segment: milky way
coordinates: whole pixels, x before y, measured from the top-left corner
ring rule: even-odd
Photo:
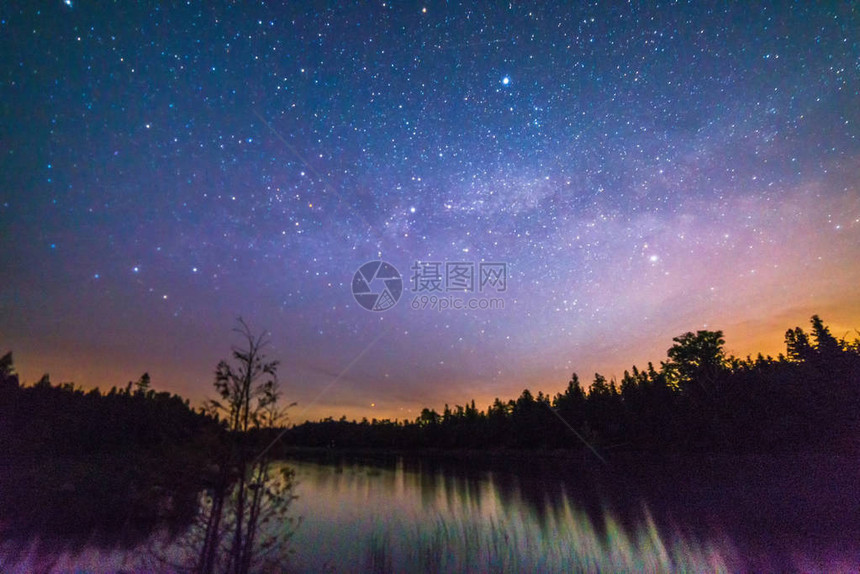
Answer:
[[[273,3],[112,4],[4,3],[0,25],[0,168],[0,351],[11,349],[25,381],[50,371],[54,380],[110,388],[150,371],[154,386],[200,400],[211,393],[213,368],[230,351],[236,317],[271,333],[270,356],[281,359],[280,376],[297,417],[414,417],[422,407],[515,397],[524,387],[555,393],[575,370],[588,382],[596,370],[610,377],[633,365],[663,359],[672,337],[692,329],[723,329],[732,353],[780,352],[783,332],[819,312],[839,336],[860,325],[860,84],[860,17],[853,3],[710,6],[681,3],[562,6],[357,3],[335,9]],[[366,311],[350,293],[360,265],[384,259],[402,274],[400,301],[385,311]],[[416,291],[421,263],[463,264],[474,272],[474,290]],[[464,302],[495,298],[494,309],[421,309],[431,295]],[[504,264],[506,283],[479,290],[481,263]]]

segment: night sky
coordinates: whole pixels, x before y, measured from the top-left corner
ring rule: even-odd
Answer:
[[[19,374],[30,384],[49,371],[54,381],[108,389],[150,372],[154,386],[200,401],[213,394],[213,368],[230,352],[237,317],[271,334],[270,357],[281,359],[280,377],[295,420],[328,416],[414,418],[422,408],[515,398],[524,387],[554,393],[562,390],[574,369],[588,383],[596,371],[619,378],[625,368],[663,359],[673,337],[693,329],[722,329],[733,354],[781,351],[784,331],[819,313],[838,337],[860,326],[860,12],[852,2],[746,5],[604,3],[574,7],[488,3],[469,8],[443,4],[363,3],[323,9],[323,3],[97,3],[69,2],[4,2],[0,16],[0,351],[13,350]],[[400,300],[386,311],[365,311],[353,297],[354,275],[364,263],[384,259],[403,276]],[[469,310],[411,309],[432,296],[498,308]],[[501,264],[507,281],[481,282],[481,263]],[[377,294],[387,283],[377,278],[366,286]],[[461,290],[469,276],[475,289]]]

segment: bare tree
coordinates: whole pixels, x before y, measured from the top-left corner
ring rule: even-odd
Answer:
[[[223,567],[227,573],[242,574],[251,570],[255,556],[272,550],[277,541],[260,535],[261,524],[272,518],[286,520],[286,509],[292,500],[292,472],[283,468],[280,478],[271,476],[271,460],[266,452],[258,454],[248,432],[255,429],[275,427],[284,421],[286,409],[279,406],[280,392],[277,380],[278,361],[268,361],[264,353],[268,340],[266,333],[256,336],[241,318],[235,331],[243,337],[243,346],[232,348],[233,363],[223,360],[217,365],[214,384],[221,400],[210,400],[209,409],[225,416],[229,449],[221,466],[210,504],[197,570],[208,574]]]

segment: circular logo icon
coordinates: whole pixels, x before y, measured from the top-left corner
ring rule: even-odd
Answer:
[[[351,289],[356,302],[365,309],[376,312],[388,310],[397,303],[403,293],[403,282],[400,274],[394,266],[384,261],[377,260],[366,263],[357,270],[353,278]]]

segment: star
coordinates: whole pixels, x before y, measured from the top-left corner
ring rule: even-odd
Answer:
[[[0,211],[5,271],[0,287],[0,323],[34,325],[3,340],[15,353],[38,353],[57,366],[59,380],[88,372],[81,384],[111,388],[119,371],[134,377],[142,359],[164,366],[163,348],[176,348],[177,361],[157,374],[165,389],[200,401],[208,396],[211,358],[231,346],[231,318],[239,316],[272,335],[272,356],[295,369],[289,400],[314,403],[303,417],[363,416],[374,401],[376,417],[474,398],[479,403],[519,395],[524,384],[549,393],[562,390],[572,369],[619,376],[635,357],[660,363],[655,332],[706,324],[722,329],[738,353],[779,353],[785,322],[800,325],[817,312],[849,333],[859,326],[860,192],[858,184],[860,110],[846,95],[860,80],[849,31],[857,16],[824,3],[794,6],[773,23],[771,12],[681,3],[622,12],[609,5],[481,10],[450,4],[401,10],[388,5],[344,6],[334,15],[305,3],[258,3],[203,11],[174,6],[107,4],[82,25],[46,15],[78,9],[74,0],[31,7],[3,24],[6,51],[17,55],[3,82],[16,96],[0,109],[4,140]],[[384,259],[403,273],[417,261],[438,263],[441,292],[415,293],[405,279],[401,298],[384,312],[367,311],[352,297],[352,276],[362,263]],[[438,311],[410,307],[420,296],[500,298],[504,305]],[[445,292],[446,263],[474,265],[475,292]],[[506,264],[506,292],[480,291],[480,264]],[[347,364],[350,389],[314,397]],[[74,332],[49,328],[57,308]],[[750,308],[762,319],[760,331],[750,330]],[[384,372],[401,385],[394,393],[382,383]],[[825,309],[838,309],[845,317],[828,317]],[[39,356],[25,362],[38,372]]]

